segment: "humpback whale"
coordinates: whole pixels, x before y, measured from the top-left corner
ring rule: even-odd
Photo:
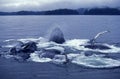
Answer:
[[[54,49],[43,49],[39,52],[41,52],[40,55],[40,57],[49,58],[53,59],[55,55],[61,54],[61,51]]]
[[[50,36],[49,41],[52,41],[57,43],[60,44],[64,43],[65,41],[63,33],[60,29],[61,28],[56,27],[52,32]]]
[[[111,48],[105,45],[99,44],[95,44],[93,45],[89,44],[84,46],[85,48],[96,49],[104,50],[111,49]]]
[[[30,41],[30,42],[24,44],[19,46],[19,45],[14,46],[16,47],[11,48],[9,52],[10,52],[10,55],[17,55],[21,57],[23,57],[21,58],[25,60],[28,59],[30,57],[30,53],[32,53],[37,50],[37,47],[35,42]],[[18,49],[18,47],[19,47],[19,48]]]
[[[85,48],[96,49],[104,50],[111,49],[111,48],[105,45],[101,44],[97,44],[96,41],[97,38],[106,33],[111,32],[109,31],[103,31],[101,32],[100,32],[92,39],[87,43],[89,44],[84,45]]]
[[[67,47],[64,47],[65,50],[62,52],[58,49],[53,49],[55,48],[47,49],[51,47],[44,48],[40,48],[40,50],[37,49],[37,47],[36,42],[33,42],[31,41],[26,43],[21,43],[21,44],[10,49],[10,54],[13,55],[17,55],[21,57],[21,58],[25,60],[29,58],[31,53],[36,52],[34,51],[39,51],[39,56],[45,58],[49,58],[53,59],[56,55],[63,55],[65,56],[65,60],[67,60],[63,63],[66,64],[70,61],[69,60],[67,54],[69,51]],[[96,43],[96,39],[100,36],[110,31],[104,31],[99,33],[95,36],[95,37],[86,44],[81,46],[84,46],[85,48],[94,49],[98,49],[103,50],[112,49],[106,45],[98,43]],[[49,41],[51,41],[59,44],[63,44],[65,41],[65,39],[63,33],[60,29],[60,27],[59,29],[58,27],[54,29],[50,35]],[[87,56],[92,55],[92,53],[86,53]],[[75,52],[72,50],[70,50],[71,53],[71,51]],[[76,49],[75,51],[77,51]]]
[[[93,46],[94,44],[95,43],[97,38],[106,33],[111,32],[109,31],[101,31],[103,32],[99,32],[94,38],[89,41],[89,44],[90,42]]]
[[[36,43],[31,41],[31,42],[26,43],[23,45],[21,50],[20,51],[28,53],[32,53],[37,50],[37,48]]]

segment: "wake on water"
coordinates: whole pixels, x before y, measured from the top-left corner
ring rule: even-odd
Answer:
[[[58,54],[53,57],[55,58],[43,57],[40,55],[42,49],[48,50],[52,49],[57,50],[63,53],[65,53],[67,54],[67,58],[71,61],[69,62],[82,66],[93,68],[108,68],[119,67],[120,65],[120,47],[115,47],[117,46],[106,44],[107,43],[100,44],[108,47],[111,49],[102,50],[100,49],[95,49],[85,48],[84,45],[87,45],[89,41],[89,39],[75,39],[67,40],[63,43],[61,44],[50,41],[48,41],[48,39],[41,37],[39,38],[34,38],[18,39],[11,39],[3,41],[3,43],[0,49],[1,55],[2,55],[7,58],[10,58],[14,56],[12,55],[6,54],[8,53],[10,48],[14,47],[19,44],[20,44],[20,42],[26,43],[30,41],[36,42],[38,50],[30,54],[30,58],[28,60],[30,61],[42,63],[51,62],[57,64],[63,64],[63,61],[64,63],[66,59],[64,54]]]

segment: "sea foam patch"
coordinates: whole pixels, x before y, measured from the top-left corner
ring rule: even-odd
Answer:
[[[120,61],[119,60],[115,60],[110,58],[105,58],[101,56],[96,55],[88,56],[82,55],[80,54],[75,57],[74,58],[72,61],[72,63],[77,63],[75,64],[82,65],[87,67],[96,68],[109,68],[116,67],[120,66]],[[75,56],[74,54],[73,56]],[[71,56],[72,56],[72,55],[71,54]]]
[[[68,58],[71,62],[72,63],[82,66],[93,68],[111,68],[120,66],[120,61],[118,60],[117,60],[110,58],[104,58],[103,56],[95,55],[90,56],[86,56],[82,54],[68,54]],[[43,63],[47,62],[51,62],[57,64],[63,64],[66,60],[65,61],[65,56],[63,55],[56,55],[54,59],[47,58],[43,58],[39,57],[39,55],[34,53],[32,54],[31,55],[31,59],[30,57],[31,61]]]
[[[29,60],[36,62],[42,62],[40,63],[45,62],[49,62],[53,60],[49,58],[44,58],[40,57],[38,53],[32,53],[30,56]]]
[[[89,40],[87,39],[76,39],[66,40],[66,42],[62,44],[58,44],[54,42],[50,42],[45,38],[41,37],[39,38],[35,38],[19,39],[12,39],[4,41],[5,44],[2,46],[3,48],[6,47],[10,48],[15,46],[16,45],[22,44],[19,42],[21,42],[25,43],[29,41],[33,41],[36,42],[38,48],[43,49],[53,49],[58,50],[62,52],[66,53],[65,50],[72,51],[68,54],[67,55],[69,60],[71,60],[71,64],[72,63],[80,65],[87,67],[96,68],[107,68],[116,67],[120,66],[120,60],[113,59],[109,57],[108,58],[104,56],[98,55],[92,54],[94,55],[89,56],[85,56],[84,53],[80,53],[82,52],[90,51],[93,52],[97,52],[106,53],[104,54],[109,53],[120,53],[120,47],[117,47],[113,45],[105,44],[101,44],[109,47],[112,48],[107,50],[93,49],[86,48],[83,46],[87,44]],[[31,54],[30,53],[30,57],[29,59],[34,62],[38,62],[42,63],[51,62],[55,63],[60,64],[64,62],[65,62],[65,56],[63,55],[54,55],[56,56],[52,59],[48,58],[40,57],[40,53],[39,52],[41,51],[37,51],[35,52]],[[77,50],[79,53],[77,53],[70,50]],[[67,46],[70,49],[66,49]]]

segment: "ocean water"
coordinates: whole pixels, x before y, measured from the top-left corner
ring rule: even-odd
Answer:
[[[1,28],[0,35],[0,40],[13,39],[24,38],[28,38],[43,37],[47,35],[52,28],[57,27],[55,26],[60,27],[60,28],[63,32],[66,39],[72,39],[76,38],[85,39],[90,39],[94,37],[97,33],[105,30],[109,30],[111,32],[109,33],[104,35],[100,38],[99,39],[101,43],[101,41],[106,42],[120,42],[120,35],[119,37],[120,31],[119,33],[120,25],[120,16],[89,16],[85,15],[87,16],[0,16],[0,30]]]
[[[22,42],[27,43],[25,42],[32,41],[37,42],[37,47],[41,49],[41,48],[48,49],[56,49],[65,52],[65,50],[70,51],[68,52],[67,53],[68,57],[71,61],[71,63],[86,67],[95,68],[106,68],[119,67],[120,65],[120,39],[120,30],[119,32],[120,26],[120,16],[0,16],[0,30],[1,28],[0,35],[0,46],[2,47],[0,51],[2,53],[4,53],[4,51],[8,52],[8,49],[15,46],[17,42],[21,41]],[[64,55],[55,55],[57,56],[53,59],[47,58],[40,58],[39,55],[39,51],[36,51],[30,55],[29,61],[41,63],[46,63],[51,62],[55,64],[61,64],[65,59]],[[97,41],[99,44],[107,46],[112,49],[110,49],[106,50],[94,49],[85,48],[83,45],[87,44],[87,42],[91,39],[98,33],[106,30],[110,31],[110,32],[98,38]],[[58,27],[63,31],[66,41],[66,42],[62,44],[57,44],[53,42],[48,42],[49,37],[48,37],[53,28],[56,28],[54,27]],[[86,56],[86,53],[91,53],[92,51],[92,55],[88,56]],[[6,58],[8,58],[13,57],[7,55]],[[66,48],[67,46],[67,50]],[[97,55],[96,53],[97,51]]]

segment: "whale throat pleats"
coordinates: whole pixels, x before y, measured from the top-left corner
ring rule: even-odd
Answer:
[[[58,27],[54,29],[51,34],[49,40],[50,41],[57,42],[55,43],[61,44],[65,42],[64,36],[63,33],[60,28],[58,28]]]

